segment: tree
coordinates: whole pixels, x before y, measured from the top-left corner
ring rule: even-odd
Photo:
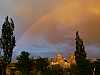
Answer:
[[[98,75],[100,74],[100,59],[96,59],[98,60],[94,62],[94,65],[93,70],[94,68],[95,66],[95,74]]]
[[[78,66],[74,64],[72,65],[71,65],[70,69],[71,75],[79,75],[79,71],[77,67]]]
[[[80,75],[88,75],[89,71],[89,64],[86,58],[86,54],[85,49],[83,42],[83,41],[80,37],[78,31],[76,33],[76,39],[75,39],[76,41],[76,45],[75,58],[78,69],[80,73]]]
[[[14,23],[11,17],[10,22],[8,19],[8,15],[5,19],[5,21],[2,27],[2,32],[1,37],[2,43],[2,47],[4,54],[3,59],[6,63],[10,63],[11,61],[13,50],[13,49],[15,46],[15,42],[14,29]]]
[[[63,75],[64,73],[64,69],[61,65],[57,64],[58,65],[53,65],[51,71],[49,72],[52,72],[48,74],[57,75]]]
[[[17,58],[18,61],[17,66],[22,73],[24,75],[29,75],[29,71],[30,63],[29,55],[31,55],[27,52],[24,51],[22,52],[21,53]]]
[[[36,62],[35,61],[36,68],[37,70],[42,72],[43,75],[47,75],[47,68],[49,64],[48,58],[42,58],[40,57],[35,60]]]
[[[86,55],[85,48],[83,42],[83,41],[80,37],[78,31],[76,33],[76,40],[75,38],[76,42],[76,45],[75,58],[77,62],[79,59],[86,59]]]
[[[2,41],[0,37],[0,56],[1,58],[2,46]]]

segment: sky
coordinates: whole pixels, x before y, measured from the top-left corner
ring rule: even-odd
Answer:
[[[100,23],[100,0],[0,0],[0,25],[1,27],[4,21],[4,17],[8,15],[13,18],[13,19],[15,23],[15,30],[16,42],[16,46],[14,49],[13,53],[13,57],[16,57],[20,52],[24,50],[30,52],[31,55],[34,56],[48,56],[46,57],[54,56],[57,52],[61,52],[66,56],[75,51],[75,33],[78,29],[80,33],[80,37],[83,39],[88,58],[99,58],[100,56],[100,37],[99,33]]]

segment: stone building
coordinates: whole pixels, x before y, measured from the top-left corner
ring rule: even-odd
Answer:
[[[54,58],[52,58],[50,65],[57,65],[57,64],[65,68],[70,68],[71,65],[76,64],[75,60],[75,56],[73,52],[72,54],[67,57],[69,58],[64,58],[64,57],[61,53],[57,53],[55,57],[54,55]]]

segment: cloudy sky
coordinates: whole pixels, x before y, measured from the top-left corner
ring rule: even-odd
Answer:
[[[93,57],[99,58],[100,52],[100,30],[99,32],[100,24],[100,0],[0,0],[0,25],[2,25],[4,21],[4,17],[7,15],[11,16],[13,19],[15,23],[15,28],[16,42],[16,46],[14,50],[13,56],[15,56],[19,54],[20,52],[24,50],[29,52],[34,56],[52,56],[57,52],[61,52],[66,56],[68,55],[75,50],[75,33],[78,29],[79,30],[81,38],[84,40],[85,48],[86,46],[86,51],[88,55],[89,58],[95,58]]]

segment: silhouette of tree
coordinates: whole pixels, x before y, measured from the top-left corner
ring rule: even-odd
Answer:
[[[44,75],[79,75],[75,73],[78,71],[77,70],[77,69],[73,67],[73,68],[65,68],[58,64],[54,65],[51,65],[48,67],[47,74]],[[72,70],[73,69],[75,70],[75,72]]]
[[[53,75],[63,75],[64,73],[64,69],[61,65],[57,64],[58,65],[53,65],[51,71],[50,70],[51,73],[48,73],[50,74],[53,73],[51,74]]]
[[[77,62],[79,59],[86,59],[86,55],[85,48],[83,42],[83,41],[80,37],[78,31],[76,33],[76,40],[75,38],[76,42],[76,45],[75,58]]]
[[[2,27],[2,32],[1,37],[2,43],[2,47],[4,54],[3,59],[6,63],[10,63],[11,61],[13,50],[13,49],[15,46],[15,42],[14,29],[14,23],[12,19],[11,18],[9,22],[8,17],[8,15],[5,19],[5,21]]]
[[[47,68],[49,64],[48,58],[44,58],[38,57],[40,58],[37,58],[35,63],[36,67],[37,70],[42,72],[43,75],[46,75]]]
[[[2,49],[2,41],[0,37],[0,58],[2,55],[1,56]]]
[[[23,51],[21,53],[17,58],[18,61],[17,66],[22,73],[24,75],[29,75],[29,71],[30,63],[29,55],[31,55],[27,52]]]
[[[78,31],[76,33],[76,40],[75,38],[76,42],[76,46],[75,57],[76,63],[80,73],[80,75],[88,75],[89,71],[89,63],[86,58],[86,54],[85,49],[83,42],[83,41],[80,37]]]
[[[94,63],[95,71],[95,75],[99,75],[100,73],[100,59],[96,59],[98,60]]]
[[[77,67],[77,65],[71,65],[70,69],[71,75],[79,75],[79,71]]]

